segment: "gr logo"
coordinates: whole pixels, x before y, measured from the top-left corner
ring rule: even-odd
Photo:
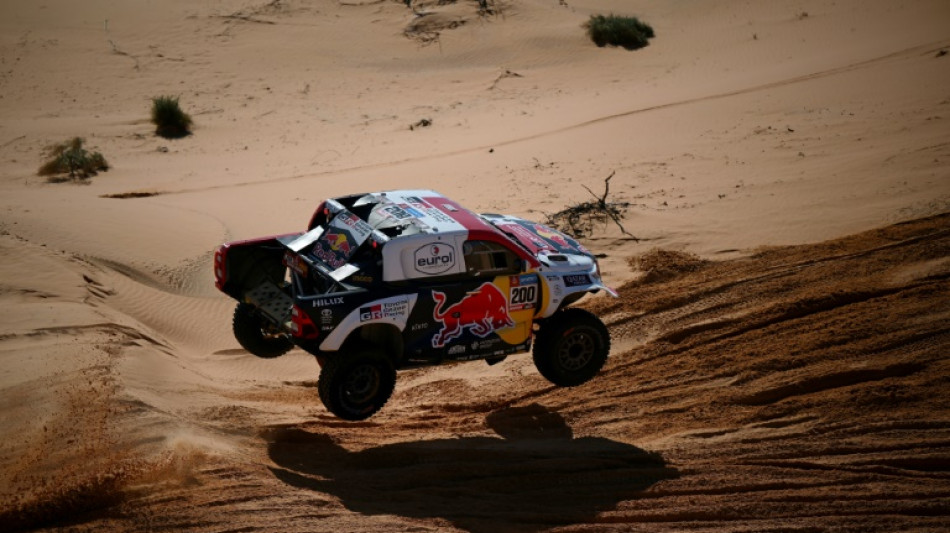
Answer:
[[[426,245],[419,248],[414,252],[414,266],[415,270],[421,273],[432,275],[440,274],[449,270],[455,266],[456,258],[456,253],[454,247],[447,244],[440,243]]]

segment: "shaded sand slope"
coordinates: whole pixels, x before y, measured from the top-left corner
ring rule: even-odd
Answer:
[[[18,510],[5,507],[4,520],[61,520],[84,527],[126,530],[273,530],[300,531],[461,529],[466,531],[617,530],[761,531],[816,528],[869,531],[942,530],[950,513],[950,406],[946,397],[950,327],[950,215],[905,223],[817,245],[766,248],[746,258],[712,263],[681,254],[653,252],[640,259],[646,275],[622,287],[620,300],[593,299],[586,305],[606,318],[617,347],[600,377],[576,389],[554,389],[532,370],[529,357],[515,357],[482,375],[470,365],[404,372],[392,402],[369,422],[353,424],[335,420],[318,406],[312,378],[299,381],[228,379],[200,383],[201,358],[186,356],[133,328],[101,325],[90,331],[70,330],[71,338],[97,343],[98,359],[59,383],[44,377],[68,403],[60,412],[80,411],[73,424],[89,457],[60,431],[47,432],[22,422],[23,436],[36,435],[41,445],[7,444],[19,474],[7,482],[20,496]],[[75,465],[80,497],[40,491],[30,500],[37,469],[58,458]],[[148,351],[175,362],[174,381],[150,381],[159,398],[150,400],[130,371],[130,360],[146,357]],[[46,332],[5,336],[3,344],[19,343],[22,354]],[[7,413],[28,408],[9,404],[28,391],[6,395]],[[116,354],[104,333],[126,347]],[[297,352],[267,364],[290,364]],[[168,407],[169,395],[188,398]]]

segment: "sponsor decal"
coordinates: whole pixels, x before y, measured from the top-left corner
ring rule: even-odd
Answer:
[[[363,322],[373,320],[380,320],[383,318],[382,311],[382,306],[378,304],[372,306],[364,307],[360,308],[359,312],[360,314],[360,321]]]
[[[561,296],[563,291],[563,283],[561,277],[557,275],[546,275],[547,283],[550,288],[555,296]]]
[[[503,229],[509,231],[521,240],[529,242],[536,248],[539,250],[554,250],[553,246],[548,242],[541,238],[537,235],[520,224],[514,223],[503,225]]]
[[[346,260],[354,250],[355,245],[346,234],[338,231],[328,231],[313,248],[313,255],[334,269],[341,267],[346,263]]]
[[[348,279],[358,283],[371,283],[374,281],[374,277],[369,275],[361,274],[357,274]]]
[[[434,275],[443,273],[455,266],[456,258],[456,253],[453,246],[439,243],[426,245],[419,248],[414,252],[414,266],[415,270],[423,274]]]
[[[319,299],[314,302],[314,307],[324,307],[329,306],[340,305],[344,303],[344,297],[333,297],[331,298],[325,298]]]
[[[419,323],[417,324],[413,324],[411,327],[411,331],[415,332],[423,330],[428,329],[429,325],[428,323]]]
[[[496,338],[492,338],[479,341],[475,341],[470,344],[470,348],[474,351],[484,350],[490,348],[494,346],[500,342],[500,340]]]
[[[436,322],[441,323],[441,328],[432,339],[432,347],[441,348],[451,341],[461,336],[466,328],[477,337],[485,337],[496,330],[514,326],[514,322],[508,313],[507,299],[500,289],[490,282],[486,282],[473,291],[468,292],[457,302],[446,307],[446,294],[433,290],[432,295],[436,305],[433,312],[433,317]]]
[[[408,204],[398,204],[398,206],[407,213],[416,218],[423,218],[424,214],[420,211],[412,207]]]
[[[396,220],[405,220],[413,217],[413,215],[409,212],[399,206],[395,205],[391,205],[384,208],[383,210],[387,216]]]
[[[370,225],[361,219],[345,212],[340,212],[331,223],[331,227],[336,227],[342,229],[343,225],[354,232],[356,238],[357,244],[361,243],[372,233],[373,229]]]
[[[333,251],[348,256],[352,250],[351,245],[345,233],[327,233],[325,239]]]
[[[328,331],[332,329],[333,315],[334,314],[332,310],[328,308],[325,308],[321,310],[320,314],[321,330]]]
[[[453,218],[435,206],[418,197],[406,197],[405,200],[409,204],[397,204],[402,208],[408,212],[413,214],[416,218],[428,218],[437,222],[444,223],[457,223]],[[442,205],[447,209],[451,206]],[[450,210],[457,211],[453,206]]]
[[[283,264],[298,274],[304,276],[308,275],[308,267],[305,260],[301,257],[289,251],[284,253]]]
[[[448,349],[447,354],[450,355],[457,355],[464,354],[466,351],[466,347],[463,345],[455,345]]]
[[[568,287],[582,286],[589,285],[592,283],[590,276],[586,274],[572,274],[563,276],[564,284]]]
[[[335,269],[341,267],[346,263],[344,259],[339,258],[330,251],[326,250],[318,244],[313,250],[313,255],[324,262],[332,268]]]
[[[545,226],[540,224],[535,224],[533,227],[534,231],[540,236],[555,243],[563,248],[572,248],[563,234]]]
[[[521,274],[523,275],[512,276],[509,278],[509,282],[510,286],[517,286],[535,284],[539,281],[535,274]]]
[[[536,275],[509,276],[510,293],[509,291],[509,310],[513,311],[535,308],[539,293],[538,280]]]
[[[345,212],[340,212],[331,222],[327,230],[317,241],[312,250],[312,255],[333,269],[339,268],[345,265],[347,260],[353,255],[362,243],[372,234],[373,230],[365,221]]]
[[[375,320],[394,319],[404,316],[408,314],[408,301],[398,301],[396,302],[386,302],[360,308],[359,311],[360,322],[363,322]]]
[[[445,223],[457,223],[455,219],[443,212],[436,208],[430,208],[426,210],[426,214],[433,219],[438,222]]]
[[[413,197],[405,197],[406,201],[413,205],[415,207],[423,209],[427,209],[431,206],[427,202],[418,197],[411,196]]]

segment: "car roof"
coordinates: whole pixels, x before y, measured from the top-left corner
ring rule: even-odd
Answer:
[[[405,189],[352,195],[328,199],[316,211],[310,225],[311,229],[322,216],[331,218],[345,212],[366,225],[370,238],[388,249],[393,245],[400,242],[410,246],[417,246],[429,236],[436,242],[448,238],[466,240],[488,241],[498,243],[512,251],[533,267],[539,264],[537,258],[515,240],[479,215],[436,191],[424,189]],[[354,222],[346,225],[355,227],[360,225]]]
[[[364,211],[359,207],[371,207],[369,213],[363,217],[373,228],[382,230],[399,228],[399,231],[383,231],[393,237],[416,234],[442,234],[456,232],[467,232],[474,238],[484,237],[486,233],[501,235],[500,231],[473,212],[441,194],[431,190],[394,190],[367,194],[354,201],[352,209],[356,212]]]

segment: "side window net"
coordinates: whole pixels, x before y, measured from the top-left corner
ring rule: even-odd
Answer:
[[[519,271],[519,260],[516,254],[500,244],[488,241],[468,241],[464,243],[463,252],[467,273],[471,276],[517,274]]]

